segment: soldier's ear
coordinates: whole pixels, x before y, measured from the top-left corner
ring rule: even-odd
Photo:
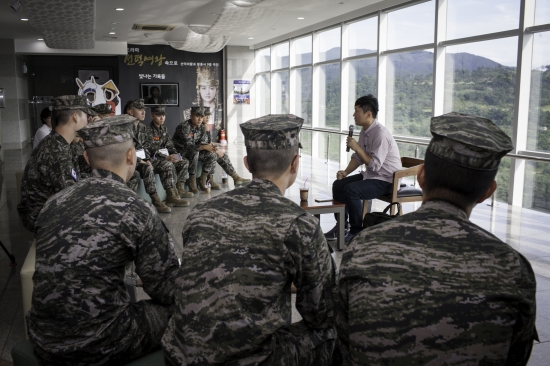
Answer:
[[[126,161],[127,165],[135,166],[137,159],[135,147],[130,147],[132,148],[128,149],[126,157]]]
[[[422,163],[419,167],[417,174],[417,179],[419,186],[423,189],[424,189],[425,177],[424,163],[423,165]]]
[[[89,163],[89,159],[86,149],[83,154],[85,160],[88,165],[91,166],[90,161]]]
[[[484,193],[482,197],[479,198],[476,202],[476,203],[480,203],[484,201],[488,198],[491,197],[496,190],[497,188],[497,183],[494,179],[485,193]]]
[[[243,159],[244,164],[247,170],[251,173],[253,173],[250,170],[247,158],[247,157],[246,155]]]

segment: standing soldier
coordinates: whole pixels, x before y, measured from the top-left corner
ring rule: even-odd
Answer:
[[[189,177],[186,183],[190,188],[193,193],[198,193],[196,182],[196,172],[198,161],[202,161],[202,174],[198,183],[203,191],[205,189],[207,180],[209,175],[214,173],[217,156],[215,152],[215,147],[211,144],[202,144],[201,142],[207,132],[202,124],[204,116],[204,111],[202,107],[194,106],[191,109],[191,118],[181,123],[176,129],[173,139],[174,145],[178,152],[189,161]],[[218,185],[216,188],[211,189],[221,189]]]
[[[181,156],[176,150],[167,129],[164,125],[165,119],[165,106],[156,106],[151,108],[151,113],[152,121],[147,128],[149,136],[148,149],[149,156],[152,156],[151,162],[154,168],[154,172],[160,175],[164,187],[173,186],[173,182],[176,181],[176,186],[178,193],[181,198],[189,198],[194,196],[194,194],[185,190],[184,185],[184,180],[188,170],[189,164],[188,160]],[[162,178],[171,180],[165,182]],[[176,171],[175,177],[173,171]]]
[[[124,364],[160,347],[160,341],[173,308],[174,283],[179,267],[170,235],[152,205],[144,201],[124,184],[132,175],[137,162],[132,140],[134,118],[124,115],[105,118],[81,130],[86,149],[85,155],[92,168],[93,176],[62,191],[50,198],[36,221],[37,254],[32,307],[27,316],[29,336],[35,351],[44,364],[69,365],[103,365]],[[136,270],[143,283],[143,289],[152,299],[131,303],[124,282],[124,267],[132,261],[136,262]]]
[[[234,179],[235,186],[240,186],[248,183],[251,179],[246,179],[239,176],[234,168],[227,155],[221,151],[219,151],[215,145],[213,145],[210,133],[206,133],[201,143],[206,145],[210,145],[214,146],[214,151],[217,156],[217,162],[226,173]],[[204,111],[204,115],[203,124],[207,130],[207,128],[209,119],[211,115],[210,108],[208,107],[203,107]],[[213,189],[219,189],[219,185],[214,182],[213,175],[209,173],[208,178]]]
[[[150,195],[153,205],[157,208],[158,212],[164,213],[171,212],[170,206],[184,207],[189,205],[189,202],[180,199],[173,182],[174,178],[171,170],[163,173],[167,176],[162,175],[161,180],[168,182],[173,181],[170,187],[164,187],[167,192],[166,206],[160,199],[156,191],[156,186],[154,173],[154,169],[150,160],[148,145],[149,141],[147,128],[143,123],[139,123],[145,119],[145,108],[143,99],[137,99],[127,103],[126,110],[128,114],[136,118],[134,125],[134,145],[136,149],[137,161],[136,169],[139,173],[144,182],[146,192]]]
[[[183,249],[182,263],[175,287],[175,309],[162,340],[167,365],[320,365],[330,365],[335,336],[334,327],[335,314],[336,276],[335,266],[318,221],[293,202],[284,197],[285,190],[294,183],[299,167],[299,132],[304,119],[289,115],[264,117],[241,124],[247,150],[245,164],[255,178],[249,184],[218,196],[196,206],[189,215],[183,229]],[[293,281],[297,288],[296,308],[304,320],[291,324],[291,285]]]
[[[343,254],[339,279],[340,302],[337,324],[338,337],[341,345],[335,353],[334,365],[526,365],[536,336],[535,324],[536,308],[536,285],[535,276],[528,260],[510,246],[469,220],[472,209],[493,194],[496,189],[495,177],[502,157],[513,148],[510,138],[488,119],[455,113],[432,117],[430,129],[433,136],[417,177],[424,194],[422,206],[416,211],[360,232],[350,243]]]
[[[71,142],[75,139],[77,132],[95,118],[96,112],[91,109],[85,96],[68,95],[55,98],[52,118],[54,130],[35,148],[26,166],[21,185],[21,200],[17,208],[24,226],[34,233],[34,223],[39,213],[49,197],[75,183],[79,178],[79,170],[74,161],[70,146]]]

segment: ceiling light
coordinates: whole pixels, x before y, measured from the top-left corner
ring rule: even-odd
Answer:
[[[250,40],[255,39],[252,37],[247,38]]]
[[[27,18],[23,18],[20,20],[24,21],[28,21],[28,19]]]
[[[117,29],[114,27],[109,28],[112,30]]]
[[[115,25],[121,23],[119,22],[112,22],[111,24]]]
[[[36,40],[43,41],[43,39],[41,38],[39,38]]]
[[[302,17],[299,17],[296,19],[300,20],[304,20],[306,18]]]
[[[114,32],[109,32],[109,34],[113,35],[117,33]]]
[[[12,2],[10,6],[13,11],[16,12],[20,9],[22,5],[21,4],[19,0],[16,0]]]
[[[123,8],[117,8],[114,10],[118,11],[122,11],[125,9]]]

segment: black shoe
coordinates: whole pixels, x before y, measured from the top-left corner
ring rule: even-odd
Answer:
[[[326,233],[324,233],[324,235],[327,241],[329,241],[336,240],[337,238],[338,229],[338,225],[335,225],[331,230]]]
[[[352,234],[351,232],[347,232],[345,238],[345,243],[348,244],[349,244],[350,241],[354,238],[356,234]]]

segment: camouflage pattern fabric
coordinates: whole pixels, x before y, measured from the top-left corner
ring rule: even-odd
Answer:
[[[493,170],[498,168],[501,158],[514,148],[511,139],[501,129],[488,119],[476,116],[452,112],[438,117],[432,117],[430,128],[433,137],[427,149],[441,159],[470,169],[487,170]]]
[[[79,175],[81,179],[86,178],[91,176],[92,169],[91,168],[86,161],[83,155],[85,150],[85,146],[83,142],[79,140],[79,142],[70,144],[71,152],[73,156],[73,162],[74,166],[78,166],[79,171],[80,175]]]
[[[93,177],[85,179],[50,198],[36,221],[37,254],[32,307],[27,316],[29,336],[36,352],[44,359],[57,364],[80,365],[105,365],[117,361],[123,364],[157,347],[170,313],[174,298],[174,281],[178,271],[178,262],[170,236],[153,206],[143,200],[127,188],[122,178],[108,170],[93,170]],[[137,272],[144,284],[144,290],[155,303],[141,302],[132,305],[123,281],[125,264],[135,261]]]
[[[21,185],[21,202],[18,204],[17,209],[24,226],[33,233],[35,230],[35,221],[39,213],[46,202],[52,195],[74,184],[78,179],[80,173],[77,165],[74,164],[73,157],[69,143],[60,135],[54,129],[50,134],[43,139],[37,148],[34,149],[25,169]]]
[[[127,105],[131,106],[138,109],[143,109],[148,108],[150,107],[145,106],[145,100],[140,98],[135,100],[127,102]]]
[[[208,133],[202,124],[196,127],[192,125],[190,119],[180,124],[176,129],[173,139],[174,146],[179,153],[188,160],[189,164],[188,170],[190,175],[195,175],[198,162],[199,161],[203,162],[202,170],[210,174],[213,174],[215,170],[215,164],[218,156],[214,153],[203,150],[199,151],[199,147]]]
[[[165,160],[152,159],[151,163],[153,167],[153,174],[158,174],[161,182],[165,190],[175,187],[178,180],[178,175],[175,169],[175,165],[170,162]],[[188,164],[186,160],[185,161],[186,165],[185,166],[187,169]],[[182,172],[185,173],[186,171]]]
[[[156,188],[156,182],[155,178],[154,167],[150,165],[145,162],[137,162],[135,170],[143,180],[146,193],[150,195],[157,193]],[[139,184],[139,179],[136,183]],[[137,184],[136,186],[135,186],[137,191]],[[168,180],[169,178],[164,177]],[[136,184],[135,182],[131,185]]]
[[[140,150],[144,150],[146,157],[145,161],[151,158],[149,154],[149,140],[147,128],[144,124],[138,122],[138,123],[134,122],[133,131],[134,137],[133,135],[134,145],[136,151]],[[138,162],[143,159],[137,158]]]
[[[104,103],[102,104],[100,104],[93,106],[93,110],[94,109],[96,113],[101,114],[110,114],[112,111],[112,107],[110,104]]]
[[[139,184],[140,175],[138,171],[136,169],[133,174],[129,181],[126,183],[127,187],[131,189],[132,191],[137,192],[137,191]],[[155,193],[156,191],[156,186],[155,188]]]
[[[87,125],[79,131],[79,135],[81,136],[86,147],[97,147],[120,143],[134,139],[135,129],[135,117],[127,115],[119,115],[104,118]]]
[[[221,158],[216,155],[216,161],[220,166],[229,176],[233,175],[236,171],[233,166],[228,156],[224,153],[222,157]],[[210,144],[212,141],[211,136],[209,133],[205,133],[202,139],[201,140],[201,144]],[[209,107],[204,107],[205,109],[208,108],[209,111]]]
[[[284,115],[280,114],[278,115],[269,115],[250,120],[240,125],[242,131],[245,139],[245,145],[247,148],[267,150],[287,149],[301,143],[298,138],[300,130],[304,120],[301,118],[290,114]]]
[[[306,360],[313,359],[318,352],[317,346],[330,348],[335,337],[334,327],[336,284],[335,266],[317,220],[294,203],[282,196],[278,186],[267,180],[255,179],[248,185],[220,195],[194,207],[184,225],[182,265],[176,281],[175,310],[162,341],[165,357],[177,365],[229,364],[242,365],[266,363],[297,365],[293,362],[281,363],[278,358]],[[303,325],[291,325],[291,282],[298,288],[296,307],[303,318]]]
[[[163,125],[157,127],[152,121],[147,127],[149,143],[148,144],[149,154],[152,158],[153,156],[152,163],[155,169],[155,173],[159,174],[165,190],[167,187],[162,176],[172,175],[170,179],[174,182],[169,188],[175,187],[175,183],[179,181],[183,181],[187,173],[189,165],[189,161],[182,156],[182,160],[176,163],[175,164],[166,160],[167,155],[160,152],[160,150],[166,148],[170,155],[179,153],[174,146],[174,145],[166,127]]]
[[[152,114],[161,115],[165,115],[165,106],[163,105],[159,105],[151,107],[151,112]]]
[[[536,334],[535,326],[536,304],[535,296],[536,286],[535,276],[527,259],[493,235],[470,222],[465,212],[451,203],[434,200],[425,203],[417,211],[362,231],[350,243],[343,254],[339,282],[341,308],[338,312],[337,327],[340,345],[335,353],[335,364],[359,365],[526,365]]]
[[[60,96],[53,99],[53,111],[68,110],[81,110],[85,113],[89,115],[96,116],[97,114],[92,107],[89,106],[88,101],[86,96],[70,95],[66,95],[64,96]]]

